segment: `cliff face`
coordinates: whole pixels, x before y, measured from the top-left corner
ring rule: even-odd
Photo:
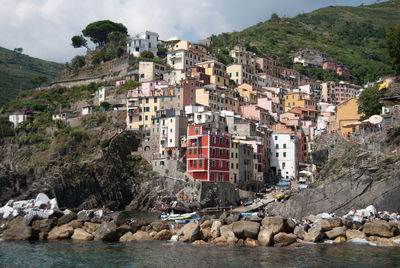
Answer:
[[[136,178],[136,174],[132,172],[133,164],[129,157],[131,151],[137,150],[140,141],[134,133],[124,132],[113,140],[108,148],[103,151],[103,156],[87,163],[74,163],[70,162],[62,165],[47,166],[45,170],[39,170],[36,166],[29,167],[24,174],[4,168],[0,168],[0,202],[4,202],[10,199],[23,199],[34,198],[39,192],[43,192],[52,197],[56,197],[60,207],[85,209],[97,207],[104,205],[112,209],[122,209],[133,199],[132,186]]]
[[[315,152],[317,163],[320,169],[316,176],[317,182],[308,189],[304,190],[300,193],[292,196],[283,203],[272,203],[268,208],[269,212],[289,217],[298,218],[312,214],[316,215],[323,212],[334,213],[338,215],[345,215],[353,206],[357,209],[364,208],[372,204],[379,210],[400,211],[400,156],[398,145],[393,143],[394,139],[398,132],[392,130],[374,133],[364,137],[364,144],[347,143],[340,135],[330,135],[320,138],[317,142],[319,151]],[[378,152],[370,150],[373,144],[378,144]],[[320,155],[327,156],[324,160]]]

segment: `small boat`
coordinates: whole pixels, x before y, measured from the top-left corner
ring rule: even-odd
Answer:
[[[199,218],[189,218],[187,219],[175,219],[175,223],[183,224],[188,223],[192,221],[198,221],[201,219]]]
[[[284,195],[281,193],[274,196],[274,198],[277,198],[275,199],[282,197]]]
[[[196,214],[196,212],[191,212],[193,213],[179,214],[164,214],[160,215],[160,219],[162,219],[164,221],[172,221],[178,219],[188,219],[194,217]]]
[[[244,217],[255,215],[257,216],[257,212],[245,212],[240,214]]]
[[[249,201],[245,203],[244,202],[244,206],[249,206],[253,204],[253,201]]]

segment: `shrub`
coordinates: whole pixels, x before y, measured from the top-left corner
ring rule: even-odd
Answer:
[[[100,147],[102,150],[109,146],[110,140],[106,138],[107,139],[105,139],[101,142]]]

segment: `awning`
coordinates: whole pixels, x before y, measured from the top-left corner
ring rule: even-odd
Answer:
[[[387,82],[382,83],[379,87],[379,91],[381,91],[387,87]]]

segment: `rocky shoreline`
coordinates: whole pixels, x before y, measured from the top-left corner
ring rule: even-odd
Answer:
[[[174,225],[164,221],[147,222],[140,219],[127,219],[123,212],[106,213],[102,210],[84,210],[77,213],[67,210],[62,213],[58,213],[47,219],[36,219],[25,216],[18,216],[12,219],[2,219],[0,223],[0,238],[7,241],[16,241],[26,240],[30,241],[59,240],[71,239],[75,241],[84,241],[125,242],[159,240],[169,240],[200,245],[241,246],[252,246],[296,247],[306,243],[317,243],[321,242],[340,243],[356,239],[380,246],[393,246],[400,247],[400,222],[389,218],[385,220],[374,220],[363,224],[349,219],[336,217],[324,219],[320,215],[306,217],[307,225],[297,223],[292,219],[288,219],[278,216],[268,216],[261,218],[255,215],[243,217],[239,214],[230,214],[225,212],[218,218],[206,215],[199,220],[190,222],[177,230]]]

